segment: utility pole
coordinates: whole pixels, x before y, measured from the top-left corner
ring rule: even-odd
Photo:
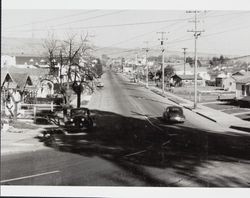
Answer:
[[[146,51],[146,58],[145,56],[146,61],[145,59],[146,69],[146,88],[148,88],[148,76],[149,72],[148,63],[148,59],[147,61],[148,57],[148,54],[149,50],[148,45],[148,41],[145,41],[146,45],[146,48],[142,48]]]
[[[35,36],[34,31],[35,28],[34,27],[35,25],[33,21],[32,25],[32,29],[31,34],[32,34],[32,38],[33,40]]]
[[[158,40],[160,40],[162,55],[162,93],[164,94],[165,89],[164,74],[164,50],[165,52],[164,45],[164,39],[165,41],[164,36],[165,33],[166,35],[166,32],[158,32],[156,33],[161,34],[161,38]]]
[[[193,44],[195,44],[194,49],[195,56],[194,57],[195,61],[194,70],[194,110],[197,106],[197,41],[198,37],[202,34],[200,33],[205,31],[203,30],[197,30],[197,24],[199,21],[197,19],[197,13],[201,12],[196,10],[194,11],[187,11],[187,13],[194,13],[194,21],[190,21],[195,23],[195,29],[193,30],[188,30],[188,32],[193,32],[194,34],[194,39],[195,43]]]
[[[181,48],[185,51],[183,52],[184,56],[184,75],[186,75],[186,49],[188,48]]]

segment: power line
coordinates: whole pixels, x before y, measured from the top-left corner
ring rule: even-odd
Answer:
[[[183,18],[181,19],[175,19],[165,20],[151,21],[139,22],[131,23],[115,24],[105,25],[89,26],[85,26],[74,28],[70,28],[73,29],[91,29],[102,28],[119,27],[125,26],[142,25],[158,23],[161,23],[177,21],[185,21],[192,18]],[[86,21],[92,19],[93,19],[104,16],[116,14],[116,12],[114,13],[109,13],[92,17],[86,18],[81,20],[68,22],[66,23],[55,25],[54,27],[65,25],[77,22]],[[247,12],[234,13],[226,14],[221,14],[209,16],[206,17],[215,17],[233,15],[246,13],[250,13],[249,11],[245,11]],[[33,31],[47,31],[44,29],[36,29]],[[61,30],[65,29],[64,27],[62,28],[52,28],[56,30]],[[19,32],[26,32],[31,30],[19,30]],[[123,12],[125,11],[118,11],[118,13]],[[9,32],[11,31],[6,31]]]
[[[164,26],[160,28],[158,28],[152,31],[137,35],[125,40],[120,41],[120,42],[115,43],[105,47],[99,48],[93,51],[96,51],[110,47],[117,45],[122,43],[131,41],[137,38],[139,38],[146,35],[153,33],[155,33],[156,30],[162,30],[160,29],[170,28],[170,27],[175,25],[180,22],[175,22],[175,23],[165,26]]]
[[[105,55],[112,55],[124,53],[133,52],[138,52],[142,50],[140,49],[136,48],[138,49],[127,49],[119,52],[109,53]],[[152,45],[154,46],[150,46],[147,48],[151,48],[151,49],[155,47],[158,47],[158,45]]]
[[[99,11],[100,10],[92,10],[88,11],[75,14],[63,16],[61,17],[49,18],[49,19],[37,21],[32,23],[28,23],[16,26],[7,27],[4,29],[16,29],[16,28],[29,25],[36,24],[53,21],[55,20],[62,19],[75,16],[83,15]]]
[[[65,25],[75,23],[89,20],[98,18],[111,15],[117,14],[128,11],[126,10],[120,10],[118,11],[112,12],[110,13],[106,13],[104,14],[91,17],[90,17],[83,19],[78,20],[69,22],[56,25],[54,27]]]
[[[108,25],[92,26],[87,26],[83,27],[71,28],[72,29],[86,29],[99,28],[103,28],[118,27],[127,26],[144,25],[150,24],[161,23],[172,22],[185,21],[189,19],[192,19],[190,18],[184,18],[180,19],[176,19],[164,20],[150,21],[140,22],[130,23],[114,24]],[[44,31],[44,29],[36,29],[36,31]],[[55,28],[57,30],[64,29],[66,28]],[[26,31],[22,31],[22,32],[31,31],[29,30],[24,30]]]
[[[233,31],[239,30],[246,29],[250,28],[250,25],[246,26],[242,26],[234,28],[229,29],[222,31],[211,33],[212,34],[203,35],[203,38],[206,37],[214,36],[217,35]],[[193,39],[191,38],[186,38],[188,39],[175,40],[167,43],[170,45],[177,43],[182,43],[180,42],[189,41]]]
[[[207,16],[205,17],[208,18],[218,17],[225,16],[236,15],[241,14],[250,13],[250,11],[241,11],[239,12],[238,12],[234,13],[236,12],[224,14],[218,14]]]

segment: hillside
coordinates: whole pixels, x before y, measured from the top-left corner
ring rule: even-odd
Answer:
[[[45,51],[44,47],[43,46],[43,39],[21,38],[11,38],[3,37],[1,46],[2,48],[2,54],[15,55],[42,55]],[[104,54],[105,54],[112,58],[120,57],[129,58],[134,58],[137,52],[140,55],[144,54],[143,50],[139,48],[130,49],[126,49],[117,47],[97,47],[97,46],[94,48],[98,49],[91,52],[94,56],[101,57],[103,53]],[[167,51],[166,54],[168,56],[176,56],[183,57],[183,53],[180,51]],[[220,54],[198,53],[198,57],[210,58],[214,56],[220,56]],[[149,56],[158,56],[161,54],[160,50],[152,49],[149,52]],[[187,56],[193,56],[193,52],[189,52],[188,51]],[[225,55],[223,56],[231,57],[233,56],[230,56]]]
[[[38,39],[20,38],[2,38],[1,46],[2,50],[2,54],[15,55],[19,55],[23,54],[28,55],[40,55],[44,53],[43,42],[43,40],[42,39]]]

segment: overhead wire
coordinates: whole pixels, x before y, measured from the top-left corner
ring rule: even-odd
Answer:
[[[58,20],[59,18],[59,20],[75,16],[85,15],[91,13],[99,11],[100,10],[90,10],[88,11],[82,12],[74,14],[63,16],[59,17],[49,18],[44,20],[36,21],[32,23],[27,23],[15,26],[7,27],[4,29],[16,29],[16,28],[25,26],[30,25],[34,25],[42,23],[49,22],[56,20]]]
[[[104,25],[90,26],[86,26],[71,28],[72,29],[88,29],[105,28],[116,27],[129,26],[142,25],[158,23],[162,23],[178,21],[185,21],[193,18],[191,17],[187,17],[189,18],[182,18],[165,20],[149,21],[139,22],[131,23],[113,24]],[[70,24],[77,22],[85,21],[105,16],[116,14],[121,12],[125,12],[127,10],[120,10],[122,11],[118,11],[95,16],[94,17],[90,17],[83,19],[60,24],[53,26],[54,27]],[[235,15],[245,13],[250,13],[250,11],[248,11],[242,12],[241,10],[241,12],[225,14],[218,14],[207,16],[208,17],[217,17],[222,16]],[[32,31],[46,31],[44,28],[42,29],[35,29]],[[62,28],[52,28],[55,30],[62,30],[66,28],[64,27]],[[29,30],[19,30],[22,32],[31,31]]]

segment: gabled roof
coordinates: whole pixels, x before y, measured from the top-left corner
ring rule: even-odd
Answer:
[[[240,71],[235,72],[231,75],[233,76],[237,76],[235,75],[240,76],[246,75],[244,74],[247,73],[243,70],[240,70]]]
[[[32,82],[33,86],[37,86],[40,82],[40,77],[35,75],[29,75],[30,78]]]
[[[8,72],[6,71],[1,71],[1,87],[3,83]]]
[[[3,71],[13,73],[22,73],[35,76],[41,76],[45,75],[49,73],[49,68],[20,68],[13,66],[6,66],[2,68],[1,67],[1,72]]]
[[[7,72],[5,76],[4,78],[3,76],[3,82],[7,77],[11,79],[11,87],[9,88],[17,88],[21,90],[23,90],[28,82],[28,81],[32,83],[32,82],[29,76],[27,75],[29,74],[17,73],[11,73]]]
[[[17,85],[17,87],[21,89],[22,90],[23,90],[29,77],[27,74],[11,73],[11,77],[13,80]]]

